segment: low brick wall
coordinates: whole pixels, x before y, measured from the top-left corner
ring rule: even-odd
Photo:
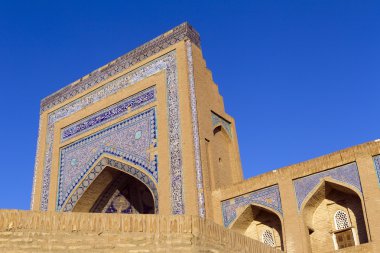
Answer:
[[[93,252],[109,252],[112,248],[112,252],[240,252],[248,252],[273,253],[278,251],[259,242],[234,232],[214,223],[195,216],[128,215],[112,214],[67,213],[22,211],[13,210],[0,210],[0,252],[78,252],[82,251]]]

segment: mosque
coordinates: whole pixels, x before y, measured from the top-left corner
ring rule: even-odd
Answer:
[[[0,252],[242,252],[293,252],[298,253],[319,252],[380,252],[380,142],[375,141],[352,147],[304,162],[278,169],[244,180],[234,118],[225,112],[223,100],[202,55],[199,33],[186,22],[178,26],[63,88],[42,100],[31,204],[31,211],[0,210]]]

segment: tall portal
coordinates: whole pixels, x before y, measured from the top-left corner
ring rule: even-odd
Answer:
[[[177,27],[100,68],[42,100],[41,107],[39,133],[31,207],[35,210],[93,212],[187,214],[212,217],[213,204],[210,192],[218,188],[241,181],[242,175],[234,121],[224,110],[223,100],[202,57],[199,34],[188,24],[184,23]]]

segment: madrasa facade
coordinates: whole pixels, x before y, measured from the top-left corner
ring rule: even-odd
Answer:
[[[0,210],[0,252],[279,252],[380,252],[380,187],[380,142],[375,141],[352,147],[304,162],[278,169],[247,179],[243,179],[235,121],[225,111],[223,100],[202,55],[199,35],[188,23],[184,23],[98,69],[42,100],[41,106],[31,205],[31,211]]]

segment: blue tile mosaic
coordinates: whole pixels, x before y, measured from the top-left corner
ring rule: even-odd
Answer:
[[[46,147],[43,159],[36,159],[35,168],[35,176],[41,162],[43,165],[43,177],[40,209],[46,212],[49,199],[50,178],[52,166],[53,143],[55,123],[77,112],[86,108],[87,106],[102,100],[117,92],[161,71],[166,73],[167,102],[169,145],[169,153],[170,165],[172,214],[184,214],[184,203],[182,161],[182,155],[180,127],[180,116],[178,90],[177,70],[176,59],[176,51],[172,51],[128,73],[113,80],[75,100],[56,109],[48,114],[48,123],[46,127],[46,137],[45,141]],[[124,71],[123,62],[119,62],[117,66],[117,73]],[[33,185],[32,208],[34,203],[35,185]],[[73,94],[79,94],[76,90]]]
[[[60,210],[63,204],[82,178],[100,157],[105,154],[111,155],[122,159],[133,164],[153,177],[158,182],[157,161],[157,156],[150,160],[149,148],[157,146],[157,134],[156,113],[154,108],[152,108],[104,129],[64,147],[60,151],[59,185],[58,196],[58,210]]]
[[[344,183],[352,186],[362,193],[362,190],[358,171],[356,163],[352,163],[332,169],[324,171],[304,177],[293,180],[297,201],[299,211],[303,203],[310,192],[325,178],[329,177],[333,179]]]
[[[196,170],[196,174],[198,197],[198,208],[200,217],[205,218],[206,214],[205,207],[205,202],[203,186],[203,180],[202,167],[200,145],[199,137],[198,120],[197,103],[196,99],[195,90],[195,85],[193,64],[192,45],[190,41],[186,41],[187,57],[189,72],[188,70],[189,80],[190,94],[192,117],[192,124],[194,147],[195,164]]]
[[[267,208],[275,211],[282,214],[282,208],[280,194],[278,185],[275,185],[265,188],[240,196],[228,200],[222,201],[222,210],[224,226],[228,227],[237,217],[236,209],[243,207],[246,207],[252,204],[258,204]]]
[[[127,98],[116,104],[108,107],[104,109],[97,113],[83,119],[62,129],[61,136],[61,141],[64,141],[76,136],[107,122],[140,108],[156,100],[156,94],[155,87],[152,87]]]
[[[141,181],[149,189],[152,194],[154,202],[155,214],[159,213],[158,205],[159,201],[158,197],[158,193],[156,185],[151,179],[144,171],[139,169],[120,162],[107,157],[104,157],[93,166],[93,169],[87,174],[83,175],[79,181],[77,187],[73,191],[66,201],[60,205],[57,205],[57,210],[62,210],[66,212],[72,211],[78,201],[82,196],[87,189],[96,178],[103,170],[105,168],[109,166],[113,168],[118,169],[128,174]]]
[[[379,183],[380,185],[380,155],[375,156],[373,157],[375,166],[376,173],[378,178]]]

